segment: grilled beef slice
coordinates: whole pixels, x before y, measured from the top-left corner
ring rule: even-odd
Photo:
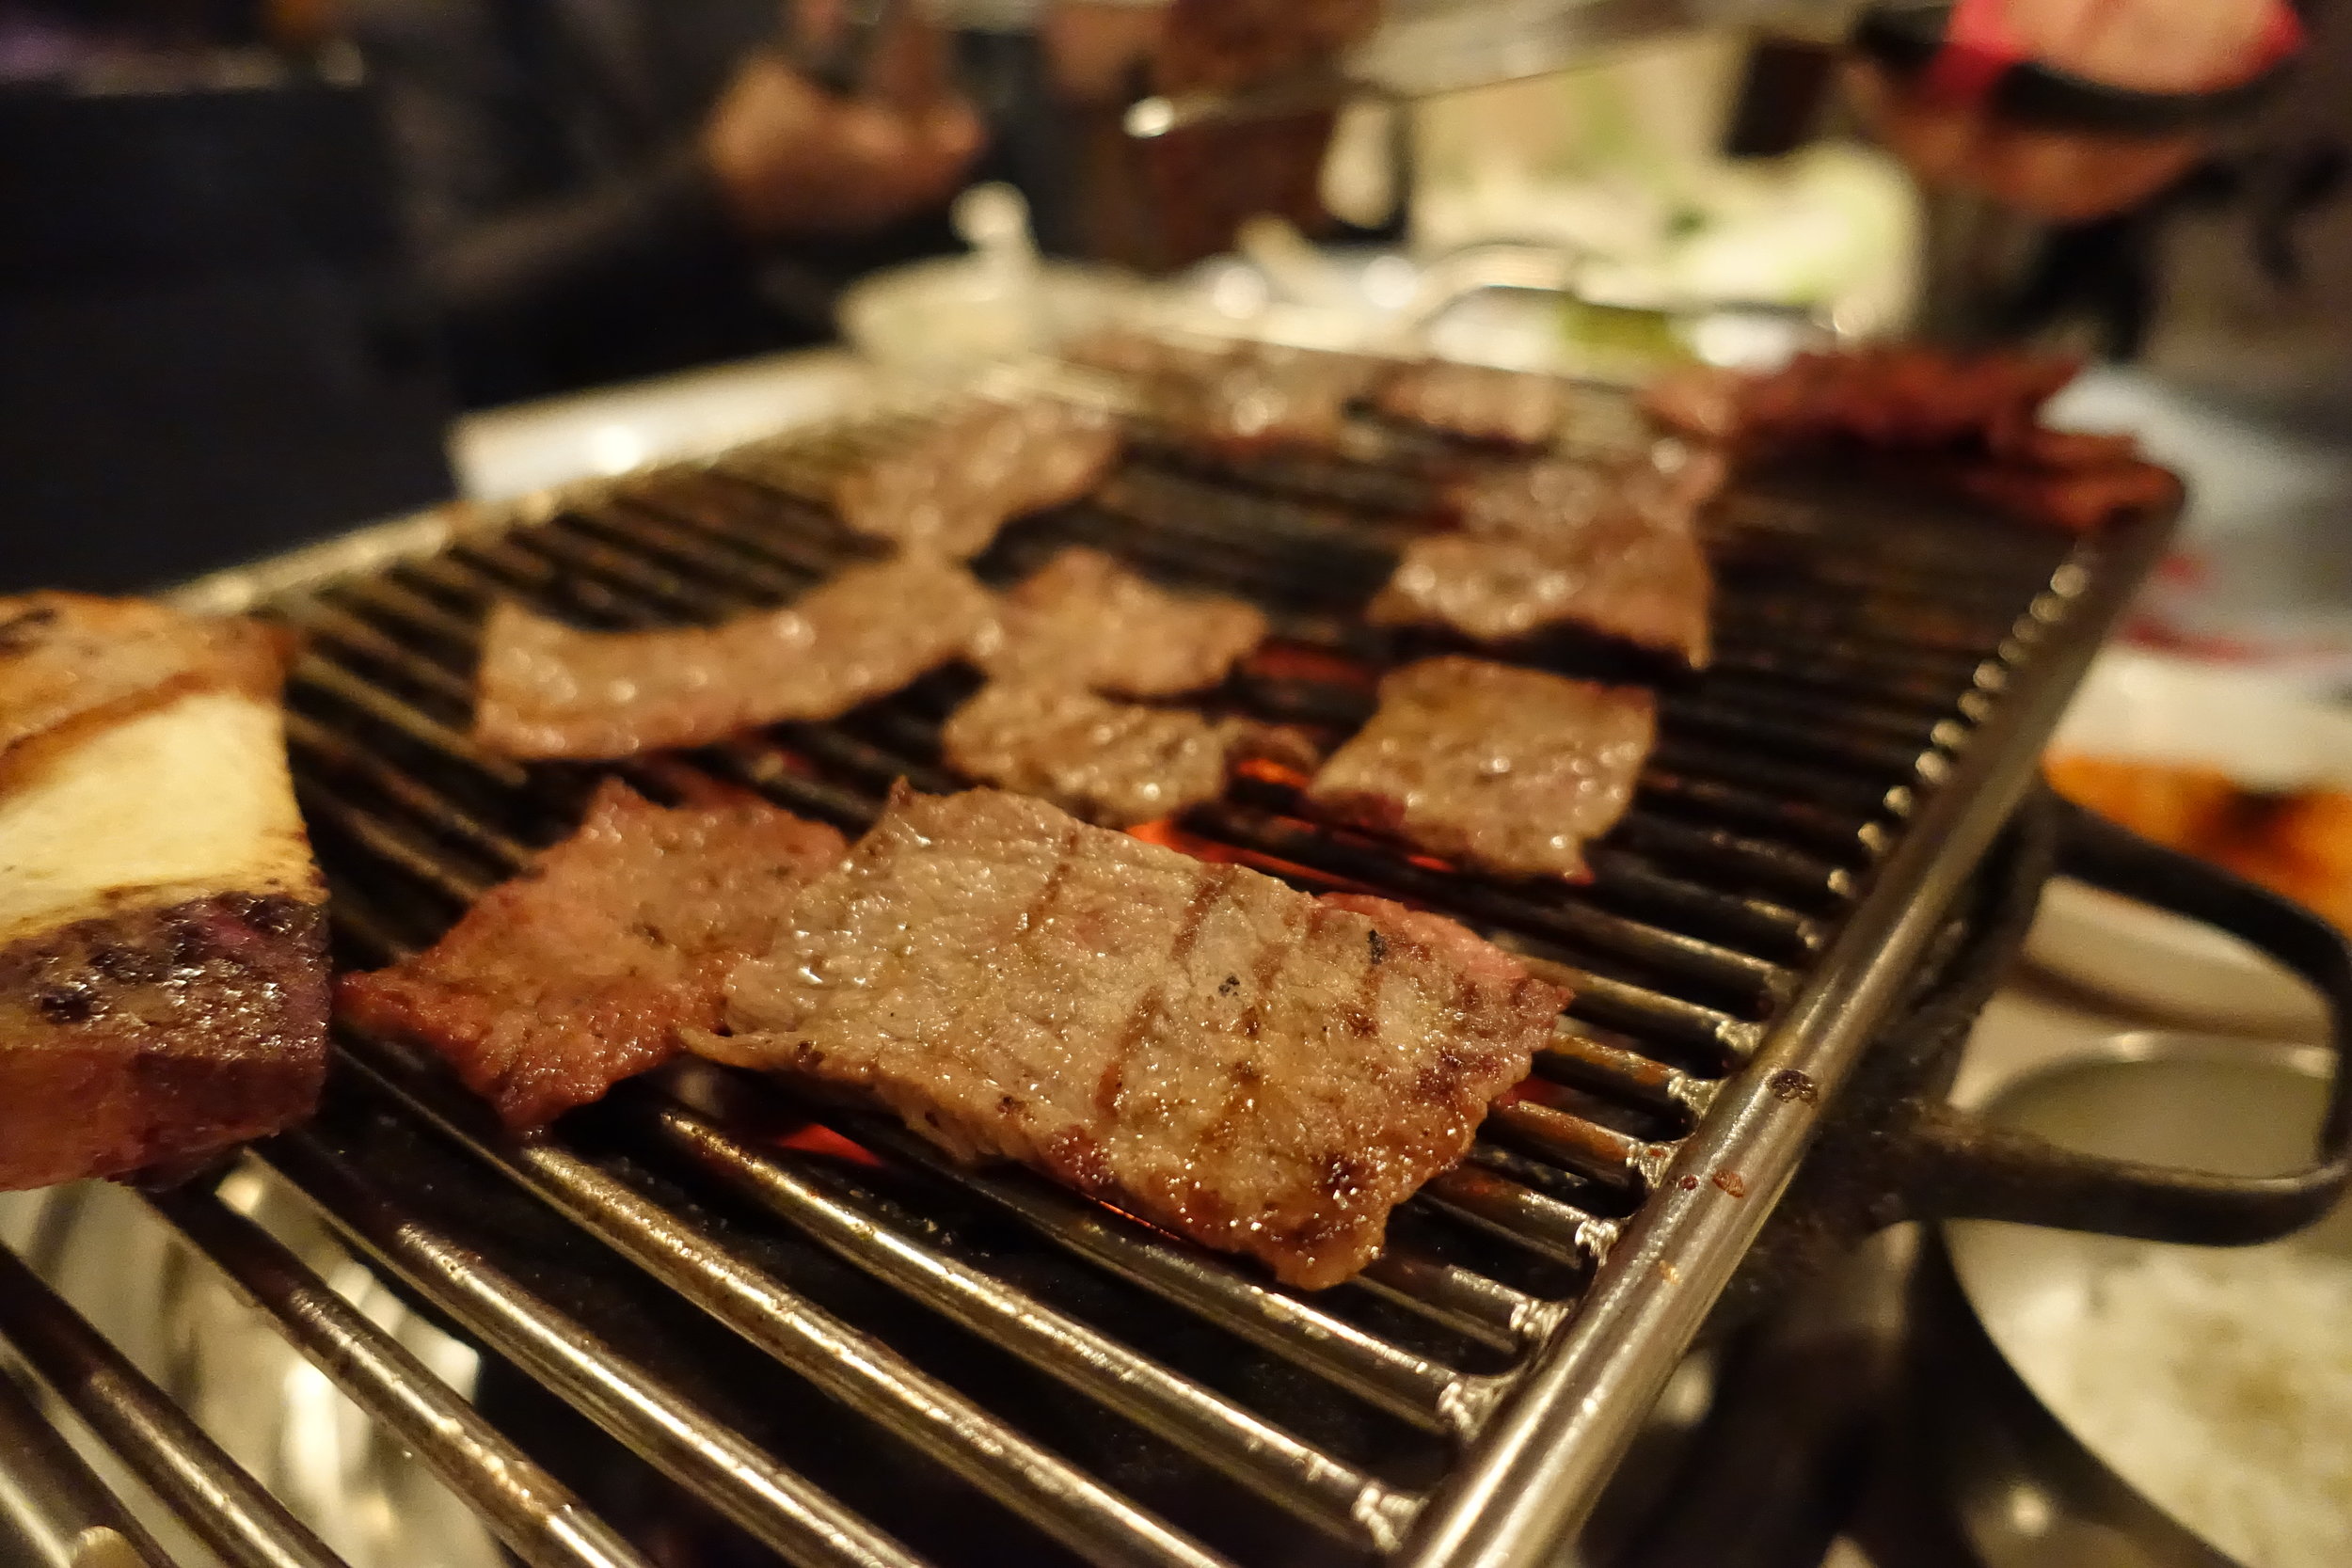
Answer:
[[[1692,523],[1690,493],[1681,481],[1645,467],[1612,470],[1562,462],[1542,462],[1509,470],[1456,496],[1462,529],[1413,539],[1368,614],[1375,624],[1444,626],[1485,645],[1505,644],[1567,626],[1700,669],[1709,660],[1712,576]]]
[[[1328,449],[1340,440],[1347,403],[1363,392],[1378,373],[1379,362],[1367,356],[1239,340],[1184,341],[1114,329],[1081,339],[1062,351],[1071,360],[1130,379],[1146,416],[1194,441],[1235,456],[1279,448]]]
[[[848,569],[787,607],[738,618],[717,626],[609,633],[581,630],[502,601],[493,610],[483,641],[474,736],[490,748],[522,757],[610,758],[647,750],[705,744],[771,721],[833,719],[864,702],[890,693],[985,642],[994,632],[993,598],[963,568],[934,558],[908,557]]]
[[[1250,757],[1270,757],[1296,767],[1302,754],[1312,764],[1311,745],[1295,729],[1231,717],[1214,719],[1189,710],[1123,703],[1059,686],[998,681],[986,687],[950,716],[940,732],[944,759],[965,778],[1041,797],[1091,822],[1107,827],[1128,827],[1177,814],[1220,796],[1235,765]]]
[[[1645,391],[1644,408],[1665,428],[1762,456],[1828,450],[1900,454],[1911,472],[1983,500],[2023,520],[2076,531],[2094,529],[2119,515],[2167,504],[2178,498],[2179,482],[2169,470],[2141,458],[2131,436],[2057,430],[2041,422],[2044,404],[2073,379],[2077,365],[2065,357],[2008,352],[1961,355],[1907,344],[1841,353],[1800,355],[1777,371],[1757,374],[1710,367],[1683,368],[1661,378]]]
[[[1375,395],[1375,405],[1389,417],[1476,440],[1526,448],[1544,447],[1557,439],[1573,401],[1570,386],[1559,376],[1471,364],[1434,360],[1403,367],[1383,381]]]
[[[1002,597],[1003,640],[984,662],[993,675],[1134,697],[1171,696],[1215,687],[1268,635],[1267,618],[1256,607],[1227,596],[1173,593],[1136,574],[1104,552],[1076,546],[1064,550]]]
[[[1390,1210],[1464,1153],[1491,1100],[1520,1078],[1565,997],[1501,951],[1450,922],[1375,898],[1317,898],[1244,867],[1211,863],[1082,823],[1037,800],[988,790],[942,798],[901,793],[839,869],[809,885],[772,951],[738,966],[728,980],[729,1034],[694,1037],[692,1048],[736,1065],[784,1071],[877,1099],[957,1159],[1008,1158],[1206,1245],[1257,1257],[1287,1283],[1322,1288],[1349,1276],[1378,1251]]]
[[[1399,838],[1445,859],[1502,875],[1581,876],[1583,844],[1608,831],[1625,812],[1655,736],[1655,701],[1645,689],[1607,686],[1451,655],[1405,666],[1383,678],[1375,717],[1327,761],[1310,785],[1310,801],[1332,817]]]
[[[833,500],[843,521],[856,531],[892,542],[906,551],[967,559],[984,550],[1007,522],[1020,515],[1067,504],[1091,492],[1117,461],[1121,442],[1113,424],[1099,415],[1061,403],[1040,401],[1015,405],[978,402],[912,441],[860,464],[837,481]]]
[[[415,1040],[437,1051],[516,1130],[536,1127],[675,1054],[681,1027],[715,1027],[723,1017],[723,978],[732,962],[772,943],[802,884],[837,863],[847,847],[840,834],[745,794],[705,804],[665,809],[608,779],[575,833],[543,852],[531,869],[485,894],[437,944],[387,969],[343,976],[336,996],[343,1018],[361,1028]]]

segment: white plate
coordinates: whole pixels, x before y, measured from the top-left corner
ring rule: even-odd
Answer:
[[[2101,654],[2051,742],[2052,752],[2211,767],[2252,789],[2283,790],[2312,786],[2352,787],[2352,715],[2254,673],[2180,660],[2124,648]],[[2248,945],[2219,931],[2060,878],[2047,890],[2026,950],[2033,963],[2073,983],[2166,1015],[2257,1031],[2307,1035],[2325,1026],[2325,1009],[2315,990]]]
[[[453,424],[449,448],[463,495],[473,500],[497,500],[594,475],[616,474],[656,462],[704,455],[793,426],[850,412],[876,396],[874,371],[845,351],[828,349],[790,351],[469,414]]]

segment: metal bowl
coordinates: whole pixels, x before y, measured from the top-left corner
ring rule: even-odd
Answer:
[[[2233,1250],[2182,1246],[1973,1220],[1943,1226],[1943,1363],[1935,1383],[1950,1481],[1963,1531],[1990,1568],[2330,1568],[2352,1558],[2352,1204],[2288,1241]],[[2308,1163],[2329,1093],[2326,1051],[2194,1034],[2143,1033],[2114,1037],[2099,1054],[2066,1061],[2010,1084],[1983,1109],[1989,1119],[2089,1153],[2248,1176],[2278,1175]]]

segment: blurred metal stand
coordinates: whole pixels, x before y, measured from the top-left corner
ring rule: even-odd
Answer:
[[[0,1560],[28,1568],[171,1568],[168,1560],[44,1417],[10,1374],[0,1373]]]

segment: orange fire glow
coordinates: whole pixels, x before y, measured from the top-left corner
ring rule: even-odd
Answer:
[[[1126,832],[1141,841],[1166,847],[1208,863],[1239,864],[1312,887],[1337,892],[1365,893],[1386,897],[1392,896],[1364,884],[1330,872],[1248,850],[1189,832],[1167,818],[1127,828]]]
[[[1246,758],[1236,766],[1235,772],[1244,777],[1294,791],[1303,790],[1310,783],[1311,774],[1269,759]]]
[[[1265,679],[1308,681],[1327,684],[1366,687],[1375,683],[1377,672],[1363,661],[1330,650],[1278,641],[1263,644],[1251,654],[1246,663],[1249,673]]]
[[[808,1122],[774,1139],[778,1146],[805,1152],[832,1155],[863,1164],[877,1166],[882,1163],[866,1148],[820,1123]]]

